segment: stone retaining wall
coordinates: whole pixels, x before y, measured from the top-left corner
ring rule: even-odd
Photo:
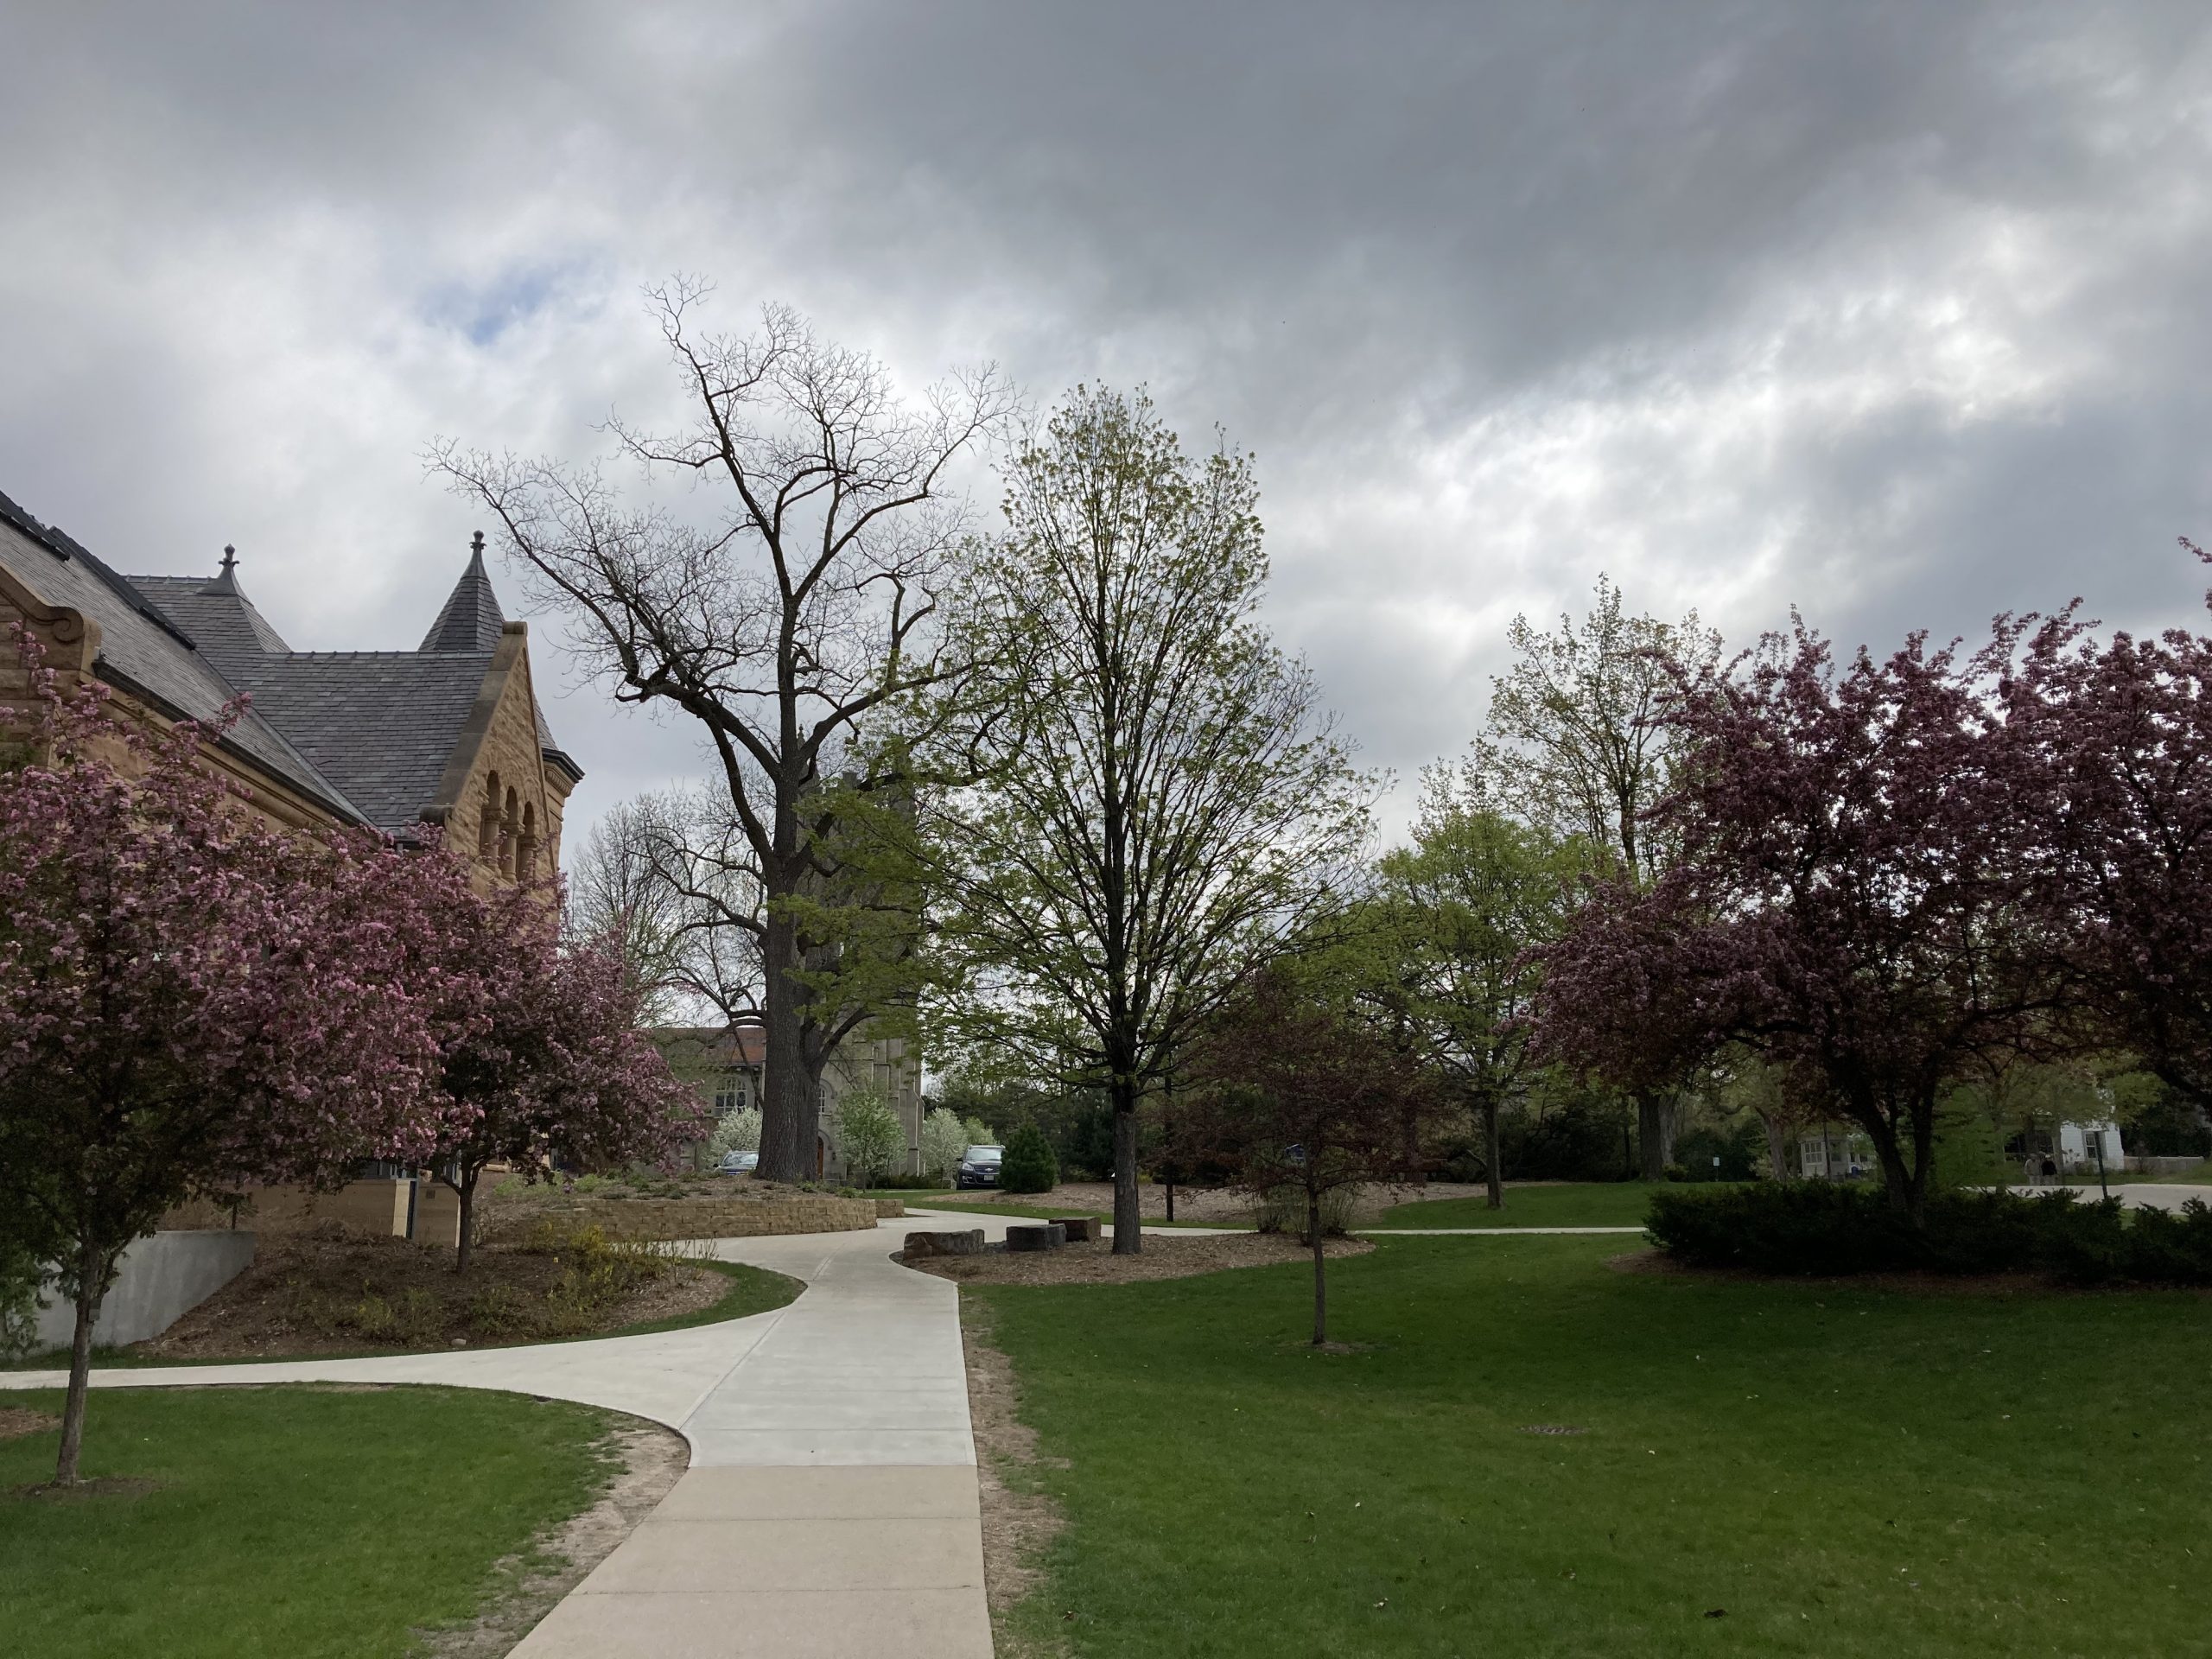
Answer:
[[[870,1230],[878,1219],[877,1201],[822,1195],[774,1201],[702,1198],[611,1200],[591,1198],[537,1211],[527,1219],[487,1217],[485,1237],[491,1243],[518,1238],[539,1220],[553,1220],[565,1227],[598,1226],[610,1239],[661,1240],[757,1236]]]

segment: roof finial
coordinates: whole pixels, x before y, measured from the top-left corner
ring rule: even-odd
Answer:
[[[237,562],[234,544],[226,544],[221,566],[221,573],[226,576],[231,574]]]
[[[472,534],[472,554],[476,559],[480,560],[485,548],[485,537],[480,529]]]

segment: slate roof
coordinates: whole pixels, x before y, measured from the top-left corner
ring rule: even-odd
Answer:
[[[318,770],[337,781],[370,823],[397,836],[417,827],[422,810],[431,804],[492,662],[492,652],[298,652],[226,660],[225,671]]]
[[[0,562],[49,605],[79,611],[98,625],[102,638],[94,671],[99,677],[181,717],[212,722],[242,689],[230,682],[186,630],[150,599],[61,531],[37,521],[5,495],[0,493]],[[260,710],[247,709],[220,742],[346,819],[365,817],[340,786],[316,769]]]
[[[484,565],[481,532],[473,537],[470,563],[418,648],[422,653],[491,650],[497,647],[505,620]]]
[[[238,584],[230,549],[216,577],[121,576],[62,533],[41,524],[0,494],[0,559],[48,603],[81,610],[102,628],[99,674],[185,716],[208,719],[244,692],[251,702],[227,741],[268,771],[349,818],[404,836],[432,803],[491,665],[505,622],[475,539],[468,565],[417,652],[295,652],[257,610]],[[535,712],[542,752],[580,780],[582,769],[556,747],[541,708]]]

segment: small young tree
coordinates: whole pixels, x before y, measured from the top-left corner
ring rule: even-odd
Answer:
[[[708,1151],[711,1158],[717,1161],[730,1152],[758,1152],[762,1116],[758,1107],[736,1107],[721,1116],[708,1143]]]
[[[861,1186],[873,1186],[897,1160],[901,1150],[899,1127],[896,1115],[880,1091],[867,1085],[848,1089],[837,1100],[836,1122],[839,1146],[849,1172]]]
[[[1265,974],[1217,1015],[1194,1049],[1178,1100],[1177,1134],[1184,1161],[1229,1167],[1238,1186],[1259,1198],[1291,1189],[1302,1196],[1314,1275],[1313,1344],[1327,1341],[1323,1205],[1332,1194],[1370,1183],[1403,1179],[1421,1173],[1414,1148],[1448,1108],[1433,1078],[1373,1027],[1331,1002],[1301,991],[1293,976],[1277,969]]]
[[[15,728],[32,759],[0,772],[0,1195],[20,1252],[48,1260],[76,1316],[56,1483],[78,1479],[92,1330],[124,1250],[179,1203],[283,1180],[322,1183],[406,1133],[435,1051],[403,980],[404,861],[369,840],[284,834],[266,827],[196,762],[202,732],[188,722],[156,740],[109,715],[98,690],[65,689],[21,641],[36,704],[33,724]]]
[[[923,1173],[949,1179],[973,1141],[969,1129],[952,1111],[939,1108],[929,1110],[924,1119],[921,1134],[921,1152]]]
[[[543,886],[517,886],[480,893],[461,863],[430,849],[410,863],[409,920],[429,982],[440,1058],[429,1109],[404,1152],[456,1192],[461,1211],[455,1270],[466,1273],[472,1259],[478,1185],[490,1164],[503,1161],[531,1183],[568,1168],[670,1160],[700,1136],[709,1111],[696,1090],[678,1079],[637,1023],[640,987],[617,946],[589,940],[561,944],[555,894]]]

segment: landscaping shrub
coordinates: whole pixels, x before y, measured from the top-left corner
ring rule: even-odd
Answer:
[[[2044,1271],[2079,1283],[2129,1281],[2153,1283],[2212,1284],[2212,1207],[2194,1198],[2177,1214],[2155,1210],[2125,1212],[2117,1200],[2081,1202],[2070,1189],[2031,1198],[2000,1191],[1935,1193],[1927,1201],[1925,1226],[1917,1230],[1892,1210],[1880,1188],[1827,1182],[1751,1185],[1718,1192],[1654,1191],[1647,1228],[1653,1243],[1678,1259],[1695,1266],[1745,1268],[1770,1273],[1837,1275],[1917,1269],[1965,1275]]]
[[[1763,1127],[1755,1120],[1746,1119],[1724,1130],[1701,1128],[1686,1132],[1677,1138],[1675,1163],[1685,1172],[1680,1179],[1693,1182],[1727,1181],[1738,1182],[1754,1179],[1767,1147]]]
[[[1015,1193],[1031,1193],[1049,1192],[1058,1182],[1058,1166],[1052,1148],[1040,1131],[1033,1125],[1024,1125],[1007,1143],[999,1180],[1001,1191]]]

